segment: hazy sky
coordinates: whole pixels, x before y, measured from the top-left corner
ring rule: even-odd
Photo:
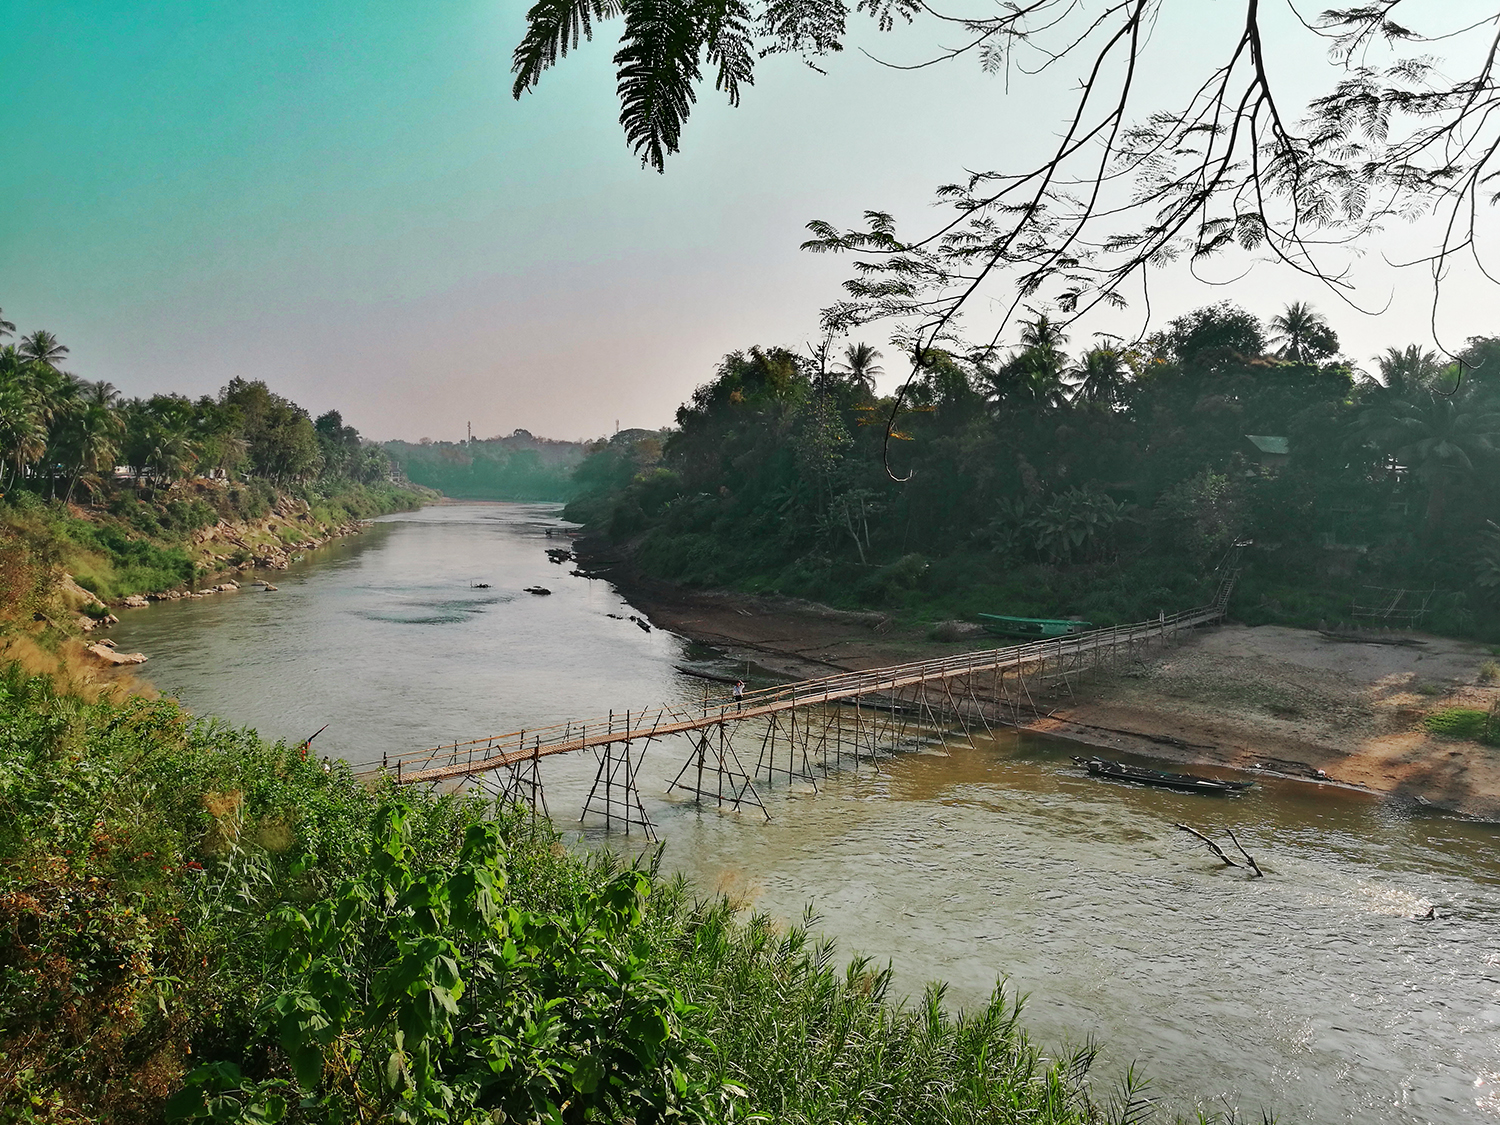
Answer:
[[[0,0],[0,136],[0,308],[24,331],[46,326],[72,347],[69,369],[132,393],[211,393],[233,376],[260,377],[316,414],[333,406],[372,438],[452,438],[525,429],[556,437],[591,437],[624,425],[661,426],[724,352],[756,343],[801,346],[815,335],[818,308],[836,299],[846,262],[798,252],[809,218],[849,225],[872,205],[919,221],[936,184],[1020,158],[1050,140],[1065,91],[1060,79],[1011,87],[967,64],[903,75],[848,50],[819,75],[791,59],[767,60],[740,110],[728,110],[706,89],[665,177],[640,169],[616,125],[610,42],[596,41],[519,103],[510,98],[509,58],[525,13],[520,0],[364,0]],[[1391,307],[1375,319],[1340,306],[1313,284],[1264,267],[1226,291],[1171,274],[1158,285],[1154,307],[1162,318],[1227,295],[1265,316],[1298,297],[1320,305],[1360,361],[1387,345],[1426,339],[1426,294],[1419,277],[1396,278],[1374,252],[1361,269],[1367,304]],[[1180,0],[1167,6],[1193,22],[1164,24],[1151,50],[1162,82],[1228,30],[1242,3]],[[1452,287],[1442,327],[1450,340],[1500,329],[1500,292],[1466,280]],[[893,58],[914,58],[922,36],[860,38]],[[1243,264],[1224,264],[1219,280],[1237,276]]]

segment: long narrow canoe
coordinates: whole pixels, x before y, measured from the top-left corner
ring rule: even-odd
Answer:
[[[1085,767],[1090,775],[1187,792],[1226,794],[1244,790],[1253,786],[1253,781],[1229,781],[1161,771],[1108,760],[1075,757],[1073,761]]]
[[[1063,636],[1085,631],[1092,627],[1090,622],[1065,619],[1038,619],[979,613],[978,616],[987,632],[1000,635],[1034,638],[1047,638]]]

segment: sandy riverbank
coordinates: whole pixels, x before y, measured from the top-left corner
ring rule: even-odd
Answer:
[[[1451,706],[1488,710],[1500,701],[1500,684],[1482,683],[1481,668],[1492,656],[1483,645],[1417,634],[1400,644],[1352,642],[1305,630],[1227,624],[1188,636],[1126,666],[1064,686],[1037,702],[1040,713],[1027,727],[1105,748],[1187,763],[1263,769],[1310,780],[1321,769],[1329,780],[1487,819],[1500,819],[1500,748],[1432,736],[1422,724],[1426,715]],[[656,624],[749,662],[768,677],[806,678],[841,670],[870,668],[993,645],[992,638],[950,644],[932,640],[927,629],[904,628],[880,613],[847,613],[792,599],[690,590],[612,572],[608,574]]]

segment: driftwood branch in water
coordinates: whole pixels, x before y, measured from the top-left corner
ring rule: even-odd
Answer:
[[[1264,874],[1258,866],[1255,860],[1243,847],[1239,842],[1231,829],[1225,829],[1235,846],[1244,857],[1254,872],[1254,877],[1264,877]]]
[[[1217,857],[1221,859],[1227,866],[1238,867],[1243,865],[1231,860],[1217,843],[1201,832],[1185,824],[1177,823],[1173,826],[1192,835],[1207,845]]]
[[[1186,824],[1176,823],[1175,827],[1192,835],[1204,843],[1225,865],[1233,867],[1245,866],[1231,859],[1217,843],[1208,836]],[[1254,858],[1240,844],[1232,830],[1225,829],[1239,852],[1244,857],[1253,873],[1252,878],[1265,877]]]

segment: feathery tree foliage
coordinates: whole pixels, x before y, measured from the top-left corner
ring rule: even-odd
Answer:
[[[1039,160],[1012,168],[976,171],[936,191],[945,215],[936,225],[907,234],[889,212],[871,208],[853,228],[814,220],[805,250],[852,254],[857,261],[844,298],[824,311],[825,328],[833,336],[884,319],[911,357],[911,378],[890,406],[884,459],[908,388],[921,377],[929,348],[991,361],[1023,305],[1046,304],[1070,322],[1097,306],[1124,307],[1127,288],[1148,291],[1150,270],[1174,259],[1195,263],[1237,251],[1292,268],[1353,303],[1358,296],[1351,264],[1361,245],[1394,219],[1426,218],[1426,249],[1404,265],[1422,267],[1432,278],[1434,311],[1452,259],[1470,255],[1480,270],[1478,216],[1500,196],[1500,10],[1470,14],[1434,0],[1375,0],[1305,18],[1295,9],[1274,17],[1260,0],[1238,0],[1240,16],[1220,42],[1204,42],[1164,71],[1151,63],[1188,25],[1188,7],[1163,0],[1036,0],[997,4],[989,15],[903,0],[861,0],[852,8],[888,32],[899,22],[928,24],[947,44],[907,69],[971,59],[1022,98],[1041,73],[1072,69],[1077,86]],[[844,47],[851,7],[842,0],[538,0],[513,60],[517,98],[603,21],[624,18],[617,63],[622,125],[633,150],[658,171],[676,148],[707,64],[732,104],[752,82],[755,58],[792,51],[811,62]],[[1288,92],[1287,72],[1306,78],[1309,51],[1325,55],[1327,71],[1320,91],[1308,99]],[[1324,336],[1294,324],[1290,358],[1315,361]],[[1002,310],[971,338],[960,317],[991,302]]]
[[[1166,41],[1185,17],[1164,0],[1041,0],[1000,4],[992,15],[952,12],[907,0],[862,0],[852,8],[884,30],[918,20],[961,37],[922,65],[969,59],[1009,80],[1023,97],[1022,77],[1071,65],[1081,80],[1054,147],[1034,167],[982,172],[939,190],[955,217],[920,238],[900,238],[889,215],[871,211],[865,228],[844,232],[815,223],[815,248],[868,254],[862,277],[848,284],[853,301],[832,311],[832,320],[848,325],[891,314],[918,322],[933,344],[974,291],[1009,277],[1015,303],[1044,292],[1069,314],[1100,301],[1120,302],[1122,285],[1165,257],[1201,258],[1234,247],[1258,251],[1347,291],[1353,285],[1341,270],[1325,266],[1330,246],[1362,238],[1390,219],[1435,209],[1443,219],[1429,264],[1472,249],[1476,208],[1493,200],[1493,178],[1500,166],[1499,11],[1472,17],[1431,0],[1383,0],[1275,21],[1258,0],[1240,0],[1241,19],[1222,45],[1195,52],[1196,69],[1181,84],[1144,92],[1140,76],[1152,65],[1150,38]],[[513,55],[517,98],[606,20],[623,19],[617,63],[622,125],[635,152],[657,170],[677,147],[706,65],[732,104],[752,81],[755,58],[790,51],[811,60],[843,49],[851,9],[845,0],[541,0],[528,11],[526,34]],[[1327,56],[1325,91],[1305,102],[1286,94],[1276,57],[1310,47]]]

